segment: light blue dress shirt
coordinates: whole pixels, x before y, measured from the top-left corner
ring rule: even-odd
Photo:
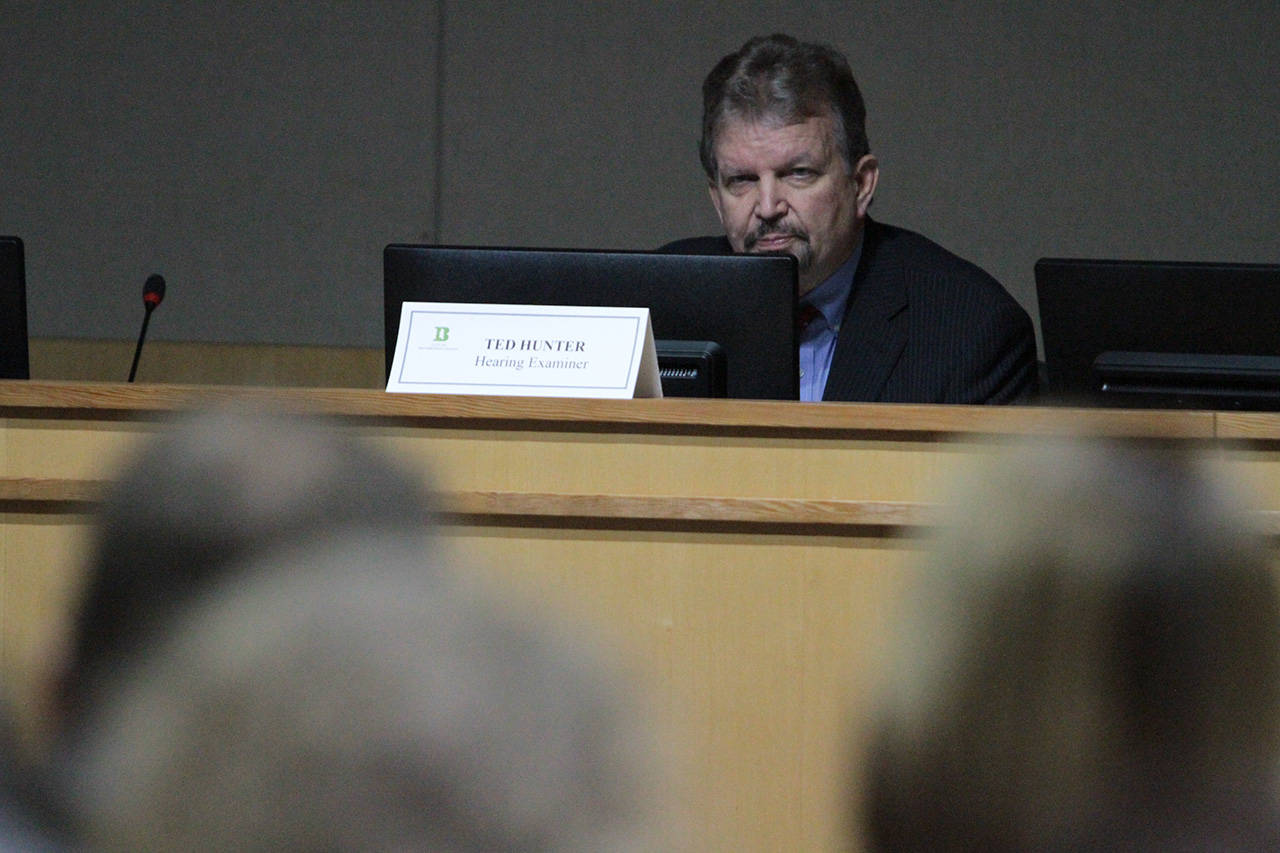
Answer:
[[[860,235],[852,255],[835,273],[804,297],[800,302],[812,305],[819,313],[801,333],[799,345],[800,399],[804,401],[821,401],[829,373],[837,337],[851,290],[854,273],[861,255],[862,239]]]

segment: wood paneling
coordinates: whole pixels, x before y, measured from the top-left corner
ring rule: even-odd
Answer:
[[[1256,510],[1273,531],[1280,531],[1280,486],[1266,486],[1276,468],[1280,418],[1201,413],[676,400],[623,401],[390,395],[374,390],[327,388],[305,390],[52,382],[0,382],[0,668],[31,719],[37,716],[36,685],[49,653],[65,635],[68,606],[79,582],[91,508],[123,455],[183,408],[244,397],[329,416],[421,473],[434,491],[445,541],[466,573],[521,601],[612,637],[639,674],[687,760],[697,834],[723,849],[819,849],[833,846],[841,830],[848,760],[855,757],[894,617],[945,482],[1009,438],[1078,432],[1149,438],[1206,449],[1256,486]]]

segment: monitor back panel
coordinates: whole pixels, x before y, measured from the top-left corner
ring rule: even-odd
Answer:
[[[0,379],[25,379],[29,377],[25,276],[23,246],[22,241],[16,237],[0,236]]]
[[[1280,356],[1280,265],[1063,259],[1042,259],[1036,263],[1035,273],[1049,394],[1062,399],[1084,398],[1094,391],[1093,360],[1106,351],[1221,355]]]
[[[713,341],[725,349],[727,396],[740,398],[799,399],[795,328],[796,262],[786,256],[686,255],[638,252],[391,245],[384,250],[384,286],[386,369],[389,373],[399,326],[401,303],[407,301],[631,307],[649,307],[655,338],[691,341]]]

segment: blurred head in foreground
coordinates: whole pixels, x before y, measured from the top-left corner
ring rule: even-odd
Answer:
[[[1280,620],[1274,576],[1261,538],[1248,529],[1236,504],[1193,459],[1172,449],[1082,441],[1023,448],[988,466],[954,511],[923,575],[912,618],[904,622],[864,785],[864,836],[872,850],[1277,849],[1277,757],[1280,753]]]
[[[21,748],[11,712],[11,708],[0,688],[0,851],[22,851],[26,853],[38,853],[71,849],[67,843],[67,824],[57,807],[57,799],[47,785],[41,768],[32,766]]]
[[[579,640],[505,610],[464,584],[443,582],[443,572],[422,573],[422,560],[388,560],[376,537],[275,555],[191,607],[95,711],[78,748],[74,801],[90,847],[108,850],[662,850],[653,744],[615,675]]]
[[[430,526],[428,501],[423,483],[347,434],[320,421],[242,404],[186,415],[165,426],[130,459],[102,499],[83,593],[76,610],[67,655],[57,679],[58,707],[69,724],[102,683],[137,654],[192,597],[225,580],[247,560],[273,549],[374,529],[398,536],[408,548],[424,547]]]

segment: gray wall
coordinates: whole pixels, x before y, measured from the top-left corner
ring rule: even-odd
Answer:
[[[0,231],[27,241],[31,331],[41,336],[132,337],[141,318],[141,282],[154,270],[167,276],[171,291],[150,332],[164,339],[380,346],[381,246],[393,241],[639,248],[716,228],[696,161],[699,81],[715,60],[754,33],[779,30],[833,43],[848,54],[868,100],[870,137],[883,167],[874,216],[921,231],[995,273],[1034,315],[1033,262],[1045,255],[1280,262],[1280,70],[1272,57],[1280,37],[1280,4],[1270,2],[892,2],[438,2],[397,1],[68,3],[6,2],[0,40]]]

